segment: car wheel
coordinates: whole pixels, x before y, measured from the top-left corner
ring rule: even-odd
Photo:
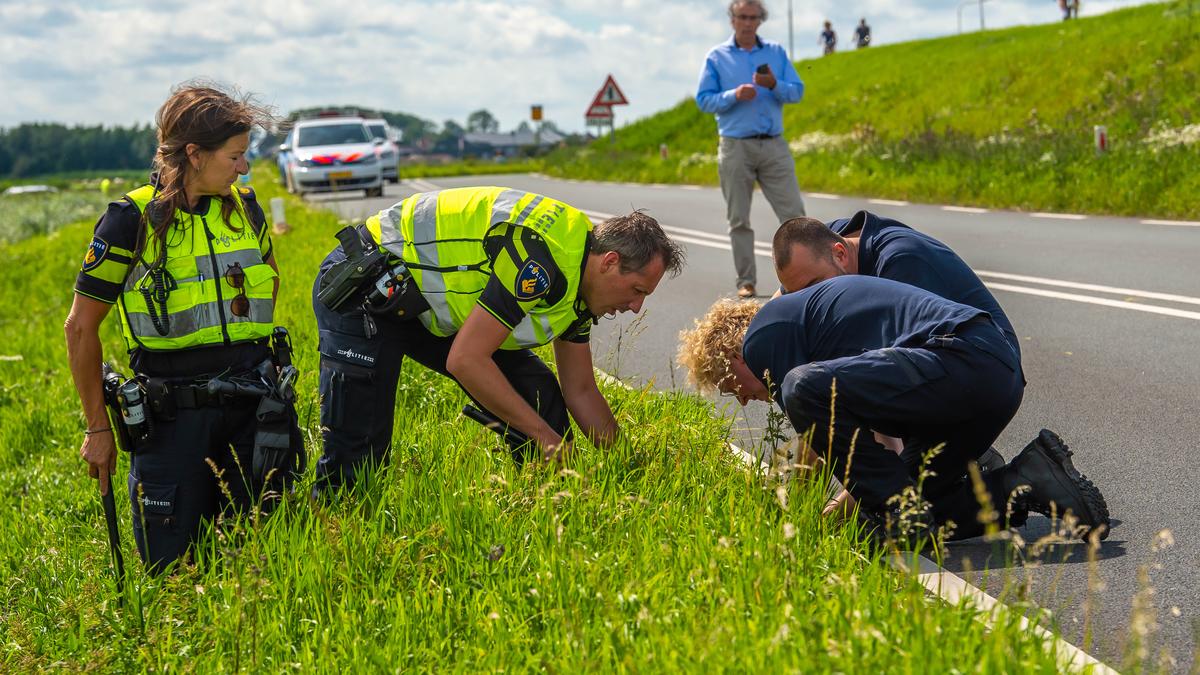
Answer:
[[[371,198],[375,198],[384,196],[384,189],[382,185],[375,187],[366,189],[366,197]]]

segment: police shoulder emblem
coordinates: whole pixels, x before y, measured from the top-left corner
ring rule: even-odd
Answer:
[[[82,266],[82,271],[91,271],[100,265],[103,261],[109,249],[109,245],[102,239],[98,237],[94,237],[85,254]]]
[[[248,187],[239,187],[238,189],[241,195],[246,196],[253,196],[253,190]]]
[[[514,293],[517,300],[522,301],[531,300],[542,296],[549,290],[550,284],[549,273],[542,264],[534,260],[528,260],[517,275]]]

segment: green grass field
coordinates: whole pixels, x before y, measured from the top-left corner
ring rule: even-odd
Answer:
[[[226,519],[199,553],[199,562],[162,579],[144,576],[135,556],[128,521],[121,525],[129,574],[124,608],[116,602],[98,493],[77,453],[84,428],[67,365],[62,329],[76,272],[91,231],[91,219],[0,248],[7,263],[0,296],[0,618],[0,672],[64,670],[156,672],[577,671],[1031,672],[1058,673],[1053,656],[1010,615],[988,629],[970,609],[947,606],[865,550],[853,531],[817,518],[825,490],[812,484],[772,489],[723,449],[729,430],[702,398],[605,386],[626,435],[612,452],[582,448],[571,471],[515,471],[492,435],[457,415],[465,398],[450,382],[409,363],[400,385],[392,462],[358,492],[327,508],[296,498],[265,522]],[[318,454],[316,334],[308,299],[316,265],[333,243],[338,218],[288,199],[291,233],[274,239],[284,281],[277,319],[291,329],[301,370],[298,409],[312,457]],[[111,317],[102,336],[107,355],[126,371],[118,331]],[[118,510],[124,520],[130,511],[122,481],[118,481]],[[1141,666],[1137,640],[1131,640],[1131,666]],[[261,184],[262,200],[281,193],[277,186]]]
[[[983,32],[872,48],[796,63],[807,92],[799,104],[785,106],[784,132],[792,144],[802,190],[1021,209],[1164,216],[1191,218],[1200,217],[1200,177],[1195,160],[1200,131],[1196,105],[1197,75],[1200,70],[1200,9],[1194,20],[1185,0],[1133,8],[1083,20]],[[559,151],[546,161],[545,173],[583,179],[716,184],[716,123],[688,98],[673,108],[618,130],[615,144],[602,139],[583,149]],[[1093,151],[1093,125],[1107,125],[1112,150],[1101,158]],[[669,146],[668,160],[658,157],[663,142]]]

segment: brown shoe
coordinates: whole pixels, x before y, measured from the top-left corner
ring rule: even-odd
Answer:
[[[739,298],[746,299],[756,297],[756,290],[754,284],[747,283],[739,286],[737,293]]]

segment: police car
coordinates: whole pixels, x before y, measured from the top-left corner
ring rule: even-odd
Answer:
[[[384,119],[365,119],[364,121],[373,139],[383,141],[378,150],[383,178],[388,181],[394,183],[398,182],[399,148],[394,139],[396,136],[394,131]]]
[[[365,190],[368,197],[383,196],[383,179],[377,150],[383,143],[373,139],[362,118],[342,116],[300,120],[296,122],[280,149],[280,153],[287,158],[283,161],[284,181],[288,191],[297,194],[351,190]]]

